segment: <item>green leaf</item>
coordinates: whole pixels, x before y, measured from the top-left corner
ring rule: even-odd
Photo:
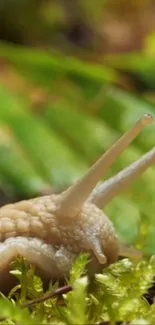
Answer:
[[[0,318],[4,318],[9,319],[17,323],[17,324],[26,325],[24,324],[37,325],[38,323],[38,321],[32,318],[28,311],[29,310],[23,310],[21,309],[16,305],[10,301],[6,299],[0,299]]]
[[[89,323],[88,318],[87,309],[86,290],[88,285],[88,281],[87,277],[82,277],[84,278],[77,279],[74,284],[73,289],[67,296],[65,300],[66,300],[66,308],[64,308],[62,312],[66,320],[67,324],[79,324],[79,325],[83,324],[87,324]]]
[[[66,186],[71,184],[80,174],[84,172],[85,168],[84,162],[79,159],[76,153],[69,148],[63,139],[61,139],[41,121],[41,119],[36,119],[30,111],[26,107],[24,101],[17,99],[9,92],[3,87],[0,87],[0,97],[1,101],[0,122],[3,123],[7,123],[14,134],[16,138],[26,152],[32,162],[41,175],[49,182],[50,180],[55,187],[62,188]]]
[[[72,267],[70,271],[70,276],[69,283],[70,285],[74,284],[74,282],[84,274],[86,267],[89,261],[89,255],[87,254],[80,254],[75,260],[72,265]]]
[[[0,170],[3,176],[5,176],[10,183],[14,187],[14,191],[20,196],[31,197],[36,195],[40,195],[40,193],[44,191],[49,186],[47,182],[39,175],[22,149],[14,137],[12,133],[6,125],[0,125]]]

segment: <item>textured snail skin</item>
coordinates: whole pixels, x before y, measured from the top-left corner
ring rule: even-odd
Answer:
[[[57,216],[56,212],[62,195],[51,195],[7,205],[0,209],[0,288],[4,273],[10,262],[19,255],[24,257],[28,263],[35,264],[37,268],[43,272],[45,276],[54,280],[67,276],[73,261],[81,252],[90,252],[92,259],[89,268],[90,272],[96,271],[101,264],[108,264],[117,260],[119,248],[118,240],[113,226],[111,222],[102,211],[93,204],[86,202],[83,206],[80,213],[76,217],[72,219],[65,216]]]

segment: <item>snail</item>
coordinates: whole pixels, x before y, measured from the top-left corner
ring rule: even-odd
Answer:
[[[155,162],[155,148],[147,153],[141,158],[114,176],[102,183],[99,187],[95,188],[96,184],[105,176],[110,167],[116,159],[125,149],[147,125],[151,124],[153,119],[151,115],[145,114],[131,129],[116,141],[87,172],[84,176],[69,188],[60,194],[53,194],[35,198],[7,205],[0,208],[0,290],[5,290],[8,286],[9,266],[11,261],[15,260],[17,256],[22,256],[27,262],[36,266],[40,273],[45,279],[60,280],[67,276],[74,260],[81,253],[89,253],[91,257],[88,267],[89,274],[93,274],[102,267],[106,266],[116,261],[119,256],[130,256],[143,257],[140,251],[125,247],[120,243],[112,223],[102,210],[113,198],[123,191],[133,181],[151,165]]]

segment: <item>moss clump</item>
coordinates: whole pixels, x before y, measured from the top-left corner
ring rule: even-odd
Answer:
[[[155,302],[149,303],[146,294],[148,294],[149,290],[153,285],[155,272],[155,256],[151,257],[150,260],[142,260],[137,263],[127,259],[123,259],[103,270],[103,272],[95,275],[93,279],[88,278],[85,271],[89,258],[87,254],[82,254],[76,260],[72,266],[70,274],[70,278],[65,281],[65,286],[61,288],[58,283],[53,284],[49,284],[48,290],[44,291],[42,280],[37,274],[32,266],[27,266],[23,259],[18,259],[12,266],[11,273],[18,278],[18,285],[12,289],[7,297],[1,295],[0,304],[0,324],[10,325],[15,324],[68,324],[118,324],[116,323],[140,325],[143,324],[148,325],[155,322]]]

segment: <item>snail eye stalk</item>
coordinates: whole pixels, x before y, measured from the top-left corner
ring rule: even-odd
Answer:
[[[148,114],[145,114],[133,127],[113,144],[96,162],[88,171],[79,181],[64,192],[61,195],[56,213],[58,216],[63,217],[74,218],[78,214],[81,209],[83,205],[89,197],[92,191],[100,179],[104,177],[107,173],[112,164],[114,163],[117,158],[127,147],[147,125],[151,124],[153,120],[152,116]]]

